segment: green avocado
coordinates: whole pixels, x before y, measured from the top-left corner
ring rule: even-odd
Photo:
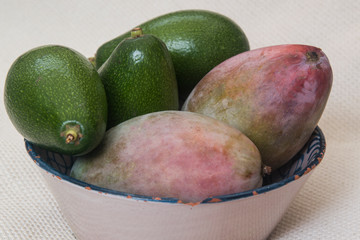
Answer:
[[[139,25],[145,34],[151,34],[161,39],[166,45],[171,55],[175,68],[179,91],[180,102],[184,101],[195,86],[212,68],[227,59],[242,52],[249,50],[249,45],[247,37],[240,27],[233,21],[227,17],[214,12],[202,10],[184,10],[166,14],[153,19]],[[96,68],[100,68],[116,47],[121,41],[129,36],[129,31],[105,43],[99,47],[95,55],[95,62]]]
[[[17,58],[8,71],[4,91],[4,103],[10,120],[21,135],[28,140],[46,149],[63,154],[74,155],[82,155],[91,151],[99,144],[103,137],[106,129],[107,115],[107,105],[106,94],[100,78],[94,66],[83,55],[72,49],[63,46],[53,45],[44,45],[30,50]]]
[[[134,28],[126,39],[120,42],[109,58],[98,71],[106,91],[108,106],[108,120],[107,127],[108,129],[124,121],[134,117],[148,113],[165,110],[179,110],[177,81],[174,68],[170,54],[162,41],[153,35],[143,35],[141,28]]]

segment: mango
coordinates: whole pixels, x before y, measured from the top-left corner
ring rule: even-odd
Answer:
[[[161,198],[176,198],[184,202],[199,202],[207,198],[219,195],[236,193],[256,188],[262,186],[262,165],[259,151],[252,141],[238,130],[218,120],[195,113],[169,110],[151,113],[139,116],[123,122],[107,131],[103,140],[99,147],[90,153],[78,158],[72,168],[70,175],[78,180],[102,187],[123,192]]]
[[[242,53],[226,60],[211,70],[197,85],[184,103],[182,110],[200,113],[222,121],[238,129],[251,139],[259,149],[264,164],[276,169],[283,165],[295,155],[304,145],[317,125],[326,105],[332,87],[332,70],[328,58],[322,50],[313,46],[289,44],[261,48]]]

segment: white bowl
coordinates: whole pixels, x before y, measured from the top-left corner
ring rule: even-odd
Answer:
[[[25,140],[25,146],[30,156],[38,166],[69,225],[78,239],[95,240],[119,239],[145,240],[215,240],[266,239],[282,217],[291,203],[314,169],[322,161],[325,151],[325,139],[321,129],[317,127],[309,140],[302,150],[284,166],[265,178],[263,186],[254,190],[209,198],[198,204],[185,204],[173,198],[154,198],[115,191],[99,187],[82,182],[68,176],[75,158],[44,150]]]

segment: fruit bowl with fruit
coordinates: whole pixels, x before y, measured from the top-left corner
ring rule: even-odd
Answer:
[[[317,127],[301,151],[282,167],[265,176],[262,186],[252,190],[207,198],[201,202],[183,202],[175,198],[164,198],[153,196],[146,196],[117,191],[86,183],[70,176],[71,167],[75,161],[75,157],[52,152],[40,148],[25,140],[26,148],[30,156],[39,168],[50,190],[56,199],[63,214],[69,225],[79,239],[142,239],[252,239],[264,239],[271,233],[315,168],[323,160],[325,149],[325,139],[321,129]]]
[[[4,90],[4,102],[8,115],[14,126],[24,138],[27,152],[38,166],[76,237],[82,239],[264,239],[271,233],[312,171],[322,160],[325,150],[325,138],[318,124],[327,102],[332,84],[332,70],[328,59],[322,49],[312,46],[295,44],[277,45],[250,50],[247,38],[239,26],[229,18],[213,12],[197,10],[186,10],[163,15],[140,25],[99,47],[94,58],[89,59],[74,49],[58,45],[46,45],[32,49],[18,57],[9,69]]]

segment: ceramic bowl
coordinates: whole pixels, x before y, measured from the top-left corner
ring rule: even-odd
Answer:
[[[308,141],[301,151],[284,166],[265,178],[263,186],[254,190],[209,198],[200,203],[194,204],[185,204],[173,198],[156,198],[131,194],[111,190],[84,183],[68,176],[75,158],[44,150],[25,140],[25,146],[30,156],[39,168],[50,190],[53,194],[64,216],[77,238],[89,240],[93,239],[154,240],[215,240],[266,239],[282,217],[291,203],[314,169],[323,159],[325,151],[325,139],[321,129],[317,127]]]

